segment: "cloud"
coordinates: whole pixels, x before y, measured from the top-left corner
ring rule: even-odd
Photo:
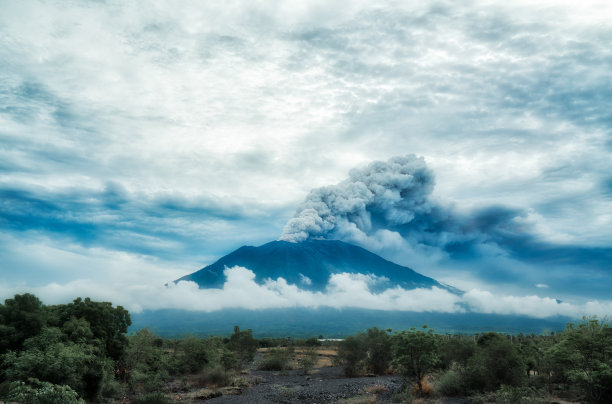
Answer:
[[[609,277],[609,264],[612,260],[612,248],[574,245],[562,241],[555,243],[546,240],[538,234],[537,224],[526,210],[502,205],[481,206],[469,209],[444,204],[432,196],[434,189],[434,174],[427,166],[424,159],[411,155],[404,157],[395,157],[386,162],[378,161],[351,171],[347,179],[335,185],[321,187],[311,191],[284,228],[281,240],[297,242],[312,238],[338,239],[357,244],[391,258],[398,257],[414,268],[414,261],[423,263],[416,270],[427,270],[428,266],[444,264],[456,268],[466,264],[483,279],[499,284],[513,282],[525,287],[525,280],[531,276],[527,272],[522,276],[518,268],[527,265],[549,284],[554,284],[556,291],[563,293],[558,282],[563,277],[572,278],[571,288],[579,293],[589,293],[593,296],[608,296],[605,288],[593,285],[593,276]],[[574,268],[587,269],[593,273],[586,277],[577,272],[569,273]],[[555,268],[544,275],[537,267],[543,265]],[[430,260],[423,262],[423,256]]]
[[[161,192],[151,195],[129,192],[121,183],[108,182],[101,188],[70,188],[62,190],[53,190],[43,187],[32,187],[12,188],[0,186],[2,205],[0,212],[0,224],[16,237],[28,238],[31,231],[85,246],[152,256],[164,259],[192,260],[192,264],[202,256],[196,250],[204,241],[216,246],[222,252],[235,245],[235,241],[227,241],[218,233],[233,234],[239,230],[250,241],[267,241],[269,237],[265,233],[273,231],[274,219],[269,216],[279,212],[272,209],[263,210],[255,202],[247,208],[236,204],[232,204],[210,195],[206,196],[191,197],[174,192]],[[210,240],[212,234],[216,234],[215,240]]]
[[[412,155],[405,157],[396,157],[386,163],[375,162],[362,169],[355,169],[350,172],[348,179],[336,185],[324,187],[311,191],[304,202],[298,209],[298,213],[285,225],[281,240],[297,242],[312,238],[329,238],[338,233],[355,233],[355,239],[374,230],[410,223],[414,219],[416,214],[430,210],[427,199],[433,188],[433,174],[427,168],[423,159]]]
[[[344,191],[369,205],[370,219],[346,212],[346,222],[330,223],[322,211],[304,212],[293,235],[332,231],[434,277],[454,269],[472,273],[473,284],[549,284],[551,293],[607,297],[612,221],[609,208],[611,159],[612,86],[609,79],[611,3],[559,1],[402,2],[227,2],[216,4],[157,2],[153,3],[36,1],[3,4],[0,16],[0,146],[1,231],[13,238],[51,250],[65,242],[81,252],[108,251],[107,264],[111,266],[115,252],[146,256],[172,267],[200,267],[240,245],[262,243],[277,236],[295,208],[310,190],[341,183],[350,168],[411,153],[426,158],[428,170],[436,173],[436,187],[430,192],[422,188],[428,203],[401,210],[404,217],[377,203],[393,202],[384,195],[362,196],[357,188]],[[0,253],[10,261],[33,267],[16,243],[4,243]],[[67,259],[65,269],[77,279],[82,267]],[[373,214],[374,205],[392,216]],[[2,271],[18,273],[21,267],[13,265]],[[29,270],[22,282],[36,282]]]
[[[374,293],[370,287],[378,281],[370,275],[345,273],[333,274],[324,292],[314,292],[302,289],[297,285],[289,284],[282,278],[266,280],[263,284],[255,283],[255,273],[244,267],[225,268],[226,281],[222,289],[199,289],[196,283],[183,281],[162,286],[158,283],[142,284],[118,283],[111,285],[102,285],[86,280],[76,280],[63,284],[53,283],[27,290],[36,294],[47,304],[67,302],[78,296],[86,296],[119,304],[134,312],[139,312],[144,309],[150,310],[172,308],[208,312],[236,308],[255,310],[298,307],[315,308],[319,307],[372,309],[381,310],[454,313],[474,312],[479,313],[524,315],[537,318],[557,316],[579,317],[583,315],[593,315],[606,316],[612,314],[612,301],[590,301],[583,304],[571,304],[547,297],[494,295],[490,292],[477,289],[470,290],[461,296],[439,288],[407,290],[397,287]],[[9,297],[10,288],[4,285],[0,292],[2,296]]]

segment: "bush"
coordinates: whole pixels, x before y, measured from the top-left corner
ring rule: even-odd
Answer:
[[[315,347],[323,345],[322,344],[320,340],[314,337],[311,338],[307,339],[304,343],[305,346],[311,347]]]
[[[272,371],[282,371],[291,369],[291,365],[290,363],[293,358],[294,353],[292,349],[287,349],[279,348],[277,349],[273,349],[266,353],[264,357],[257,365],[257,370]]]
[[[317,363],[318,354],[315,348],[310,348],[305,352],[303,357],[299,359],[299,366],[305,375],[309,374]]]
[[[199,377],[198,380],[198,385],[201,387],[216,387],[227,386],[231,384],[231,374],[226,371],[222,366],[217,365],[208,369],[205,369]]]
[[[202,369],[209,361],[209,356],[207,342],[206,340],[190,335],[180,341],[176,351],[181,353],[182,363],[186,372],[195,373]]]
[[[145,369],[136,368],[138,369],[131,369],[128,384],[131,391],[136,393],[136,394],[148,392],[161,392],[166,386],[167,375],[164,371],[155,372]]]
[[[465,386],[465,382],[460,372],[453,369],[451,369],[441,374],[435,384],[436,391],[445,396],[451,396],[449,397],[457,396],[466,395]]]
[[[9,387],[9,391],[6,400],[10,402],[37,404],[84,404],[85,402],[79,397],[77,393],[68,386],[64,385],[58,385],[47,382],[41,382],[36,379],[29,379],[29,384],[20,381],[12,382]]]
[[[221,355],[220,358],[220,362],[222,366],[223,366],[225,370],[229,370],[238,368],[238,360],[236,356],[233,352],[225,350]]]
[[[410,391],[406,390],[403,391],[395,394],[394,394],[392,398],[392,402],[395,403],[410,404],[414,402],[414,397]]]

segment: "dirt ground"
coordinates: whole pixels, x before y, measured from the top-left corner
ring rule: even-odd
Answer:
[[[354,378],[346,378],[340,368],[334,365],[333,360],[337,353],[333,347],[323,347],[316,350],[318,355],[315,367],[309,375],[304,375],[301,370],[294,370],[281,372],[256,370],[254,364],[243,377],[252,381],[252,386],[232,390],[224,391],[222,396],[207,398],[205,403],[216,404],[221,403],[228,404],[239,403],[260,404],[275,403],[342,404],[390,403],[394,395],[402,390],[402,379],[396,375],[375,376]],[[443,404],[464,404],[464,400],[453,400],[441,399],[426,401],[430,404],[436,403]],[[295,349],[296,359],[304,355],[306,349]],[[255,364],[267,350],[260,349],[256,358]]]
[[[251,376],[263,379],[258,384],[249,388],[244,388],[241,395],[226,395],[208,400],[207,403],[250,403],[254,404],[281,403],[308,403],[312,404],[333,403],[390,403],[392,395],[401,389],[401,379],[396,376],[386,376],[351,378],[345,378],[340,368],[336,367],[323,367],[307,376],[296,370],[285,372],[251,371]]]

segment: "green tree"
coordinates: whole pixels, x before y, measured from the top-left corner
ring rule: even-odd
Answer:
[[[420,395],[423,391],[423,386],[422,382],[425,376],[435,368],[439,361],[438,350],[438,339],[432,330],[423,325],[423,330],[412,329],[409,331],[403,331],[393,336],[393,348],[394,364],[403,376],[409,381],[416,383]]]
[[[147,328],[138,331],[136,334],[129,337],[129,343],[125,351],[124,360],[127,370],[128,380],[128,385],[132,391],[141,394],[149,392],[157,392],[163,390],[167,377],[168,377],[163,359],[158,336],[153,333]]]
[[[35,295],[28,293],[20,295],[18,294],[11,299],[6,299],[4,305],[0,305],[0,355],[8,350],[20,350],[25,340],[38,334],[47,324],[48,315],[41,301]]]
[[[7,402],[37,404],[86,404],[73,389],[65,385],[58,385],[47,382],[42,382],[36,379],[30,378],[27,383],[20,381],[15,381],[10,384],[8,394],[6,398]]]
[[[365,349],[367,353],[366,368],[371,372],[378,375],[385,373],[389,367],[391,359],[391,345],[389,336],[386,331],[373,327],[366,331],[363,337]]]
[[[131,323],[129,312],[121,306],[113,307],[112,303],[108,302],[96,302],[88,298],[83,299],[79,297],[69,304],[56,306],[54,308],[61,324],[67,323],[73,318],[82,319],[88,322],[94,339],[100,340],[103,345],[105,354],[116,361],[121,358],[127,345],[127,340],[126,336],[127,330]]]
[[[98,345],[102,342],[99,340],[94,340],[94,335],[91,329],[91,325],[87,320],[83,318],[72,317],[62,325],[62,331],[67,338],[69,340],[76,343],[87,344],[91,344],[92,342],[96,345]]]
[[[64,341],[62,331],[52,326],[45,329],[37,336],[27,339],[23,344],[25,349],[21,351],[10,351],[2,356],[2,365],[6,379],[12,381],[23,381],[33,377],[45,382],[60,385],[67,385],[83,396],[94,400],[100,393],[105,372],[108,372],[108,361],[103,357],[98,356],[99,350],[94,346],[78,344],[68,341]]]
[[[555,370],[563,379],[580,388],[585,397],[589,402],[602,403],[612,402],[612,331],[607,321],[601,321],[595,317],[589,318],[585,317],[582,322],[575,324],[568,324],[560,341],[548,350],[548,354]]]
[[[253,361],[259,343],[252,337],[252,330],[248,329],[248,330],[241,331],[239,327],[235,325],[234,331],[229,340],[228,347],[237,357],[240,366],[244,366],[245,364]]]
[[[364,347],[364,341],[363,334],[360,334],[348,337],[339,343],[338,352],[336,359],[338,363],[342,368],[344,373],[347,377],[355,377],[360,374],[367,358],[367,353]]]
[[[467,338],[458,335],[451,338],[442,340],[441,339],[439,348],[440,360],[440,365],[445,369],[450,367],[454,364],[465,367],[470,357],[472,357],[476,349],[476,344],[471,337]]]
[[[494,391],[500,388],[501,385],[518,386],[522,384],[526,376],[526,367],[517,349],[507,337],[496,333],[487,333],[479,337],[475,353],[468,361],[466,372],[467,372],[467,378],[466,382],[473,390],[482,391]]]

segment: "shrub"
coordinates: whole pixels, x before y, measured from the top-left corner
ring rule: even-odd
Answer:
[[[231,375],[221,366],[218,365],[211,368],[204,370],[198,379],[198,385],[201,387],[217,387],[226,386],[231,384]]]
[[[276,349],[273,349],[266,353],[264,357],[257,365],[257,370],[274,371],[282,371],[291,369],[290,362],[292,359],[294,353],[292,349],[285,349],[280,348]]]
[[[406,390],[405,390],[398,393],[394,394],[392,398],[392,402],[395,403],[410,404],[414,402],[414,397],[410,391]]]
[[[68,386],[64,385],[58,385],[47,382],[41,382],[36,379],[29,379],[29,385],[21,381],[12,382],[9,387],[9,391],[6,400],[9,402],[13,402],[35,404],[84,404],[85,402],[79,397],[77,393]]]
[[[414,384],[412,391],[413,395],[421,397],[431,397],[434,393],[434,387],[429,381],[427,375],[421,379],[421,381]]]
[[[441,374],[435,384],[436,390],[441,394],[445,396],[460,396],[466,394],[465,387],[465,382],[460,372],[453,369],[451,369]]]
[[[307,339],[304,343],[305,346],[312,347],[321,346],[322,344],[320,340],[314,337]]]
[[[316,364],[318,358],[318,354],[315,348],[310,348],[305,352],[303,357],[299,361],[299,366],[305,375],[309,374],[312,370]]]
[[[225,349],[221,355],[220,360],[221,365],[223,366],[225,370],[236,369],[238,368],[238,360],[236,356],[233,352],[226,350]]]

